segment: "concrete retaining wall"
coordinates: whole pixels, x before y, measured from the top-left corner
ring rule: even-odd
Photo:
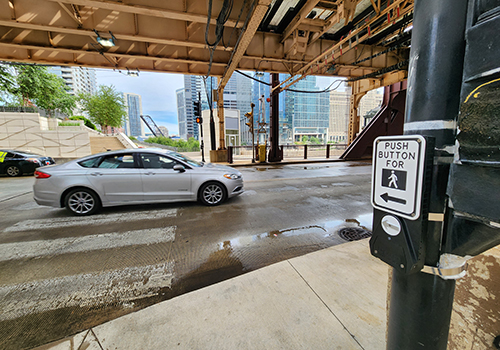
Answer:
[[[37,113],[12,113],[6,112],[0,114],[0,148],[28,151],[48,156],[62,158],[72,158],[85,156],[91,154],[89,133],[81,122],[79,126],[59,126],[60,119],[42,117]],[[81,121],[71,121],[77,123]]]

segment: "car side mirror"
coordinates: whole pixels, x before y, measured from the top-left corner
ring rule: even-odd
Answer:
[[[185,172],[185,167],[182,165],[178,164],[174,166],[173,169],[173,170],[178,171],[182,173],[183,172]]]

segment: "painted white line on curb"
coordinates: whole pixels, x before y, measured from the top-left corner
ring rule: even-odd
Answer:
[[[36,230],[49,229],[76,226],[99,225],[131,221],[136,221],[158,219],[176,216],[177,214],[177,209],[169,209],[167,210],[159,210],[139,212],[115,214],[104,214],[85,217],[70,217],[30,220],[25,220],[5,229],[4,232],[15,232],[29,230]]]
[[[146,245],[174,241],[176,226],[168,226],[170,227],[139,230],[117,233],[109,233],[89,236],[64,238],[52,240],[43,240],[0,244],[0,261],[38,257],[52,255],[58,255],[70,253],[78,253],[96,250],[103,250],[135,245]]]
[[[171,287],[173,276],[174,262],[138,267],[132,267],[99,273],[83,274],[23,283],[14,285],[0,286],[0,321],[9,320],[25,316],[30,314],[69,307],[86,307],[109,303],[119,303],[126,304],[136,299],[155,295],[159,292],[160,288]]]

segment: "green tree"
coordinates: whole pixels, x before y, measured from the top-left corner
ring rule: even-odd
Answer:
[[[70,115],[75,107],[75,97],[69,94],[66,86],[63,80],[54,74],[49,73],[47,68],[42,66],[28,65],[20,65],[15,67],[16,74],[15,81],[15,86],[9,90],[17,97],[19,103],[23,106],[29,106],[33,104],[48,111],[50,116],[57,110],[63,113]]]
[[[107,126],[116,127],[120,127],[126,119],[126,110],[123,98],[120,93],[117,92],[113,86],[100,85],[96,94],[92,95],[88,93],[80,93],[77,100],[81,103],[82,109],[88,113],[90,119],[95,123],[101,126],[104,133],[107,133]]]
[[[321,140],[319,138],[315,137],[311,137],[309,140],[310,143],[313,144],[317,145],[322,144]]]
[[[144,141],[148,143],[159,144],[177,148],[178,151],[183,152],[194,152],[200,150],[200,145],[199,141],[192,137],[187,141],[181,139],[179,140],[173,140],[167,137],[162,136],[158,137],[150,137]]]
[[[15,102],[10,105],[31,106],[36,106],[45,109],[51,116],[56,110],[69,115],[75,107],[75,97],[68,93],[68,89],[63,80],[55,75],[50,73],[46,67],[33,65],[18,65],[10,67],[1,64],[0,69],[0,90],[4,92],[4,96],[8,96],[8,98],[4,98],[4,103],[8,100]]]
[[[304,145],[305,144],[309,141],[309,137],[305,135],[303,135],[301,139],[301,141]]]
[[[14,86],[14,78],[10,72],[8,66],[0,64],[0,91],[9,93]]]

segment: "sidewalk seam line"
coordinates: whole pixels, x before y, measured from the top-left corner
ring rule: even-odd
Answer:
[[[287,261],[290,265],[302,279],[305,283],[317,297],[324,305],[337,320],[342,326],[345,330],[360,347],[361,349],[365,350],[363,346],[362,346],[356,338],[354,334],[352,334],[339,318],[333,311],[311,286],[300,273],[291,262],[292,261],[288,260]]]
[[[27,194],[32,193],[32,191],[27,191],[29,192],[26,192],[10,197],[0,200],[0,203],[3,202],[19,197]]]
[[[93,328],[91,328],[90,331],[94,336],[94,337],[96,340],[98,344],[101,349],[102,350],[104,350],[104,348],[101,343],[97,336],[93,330]]]
[[[83,338],[81,342],[78,346],[77,348],[76,346],[76,350],[80,350],[81,347],[85,341],[85,340],[87,337],[90,331],[91,330],[88,330]],[[74,336],[73,339],[74,341]]]

